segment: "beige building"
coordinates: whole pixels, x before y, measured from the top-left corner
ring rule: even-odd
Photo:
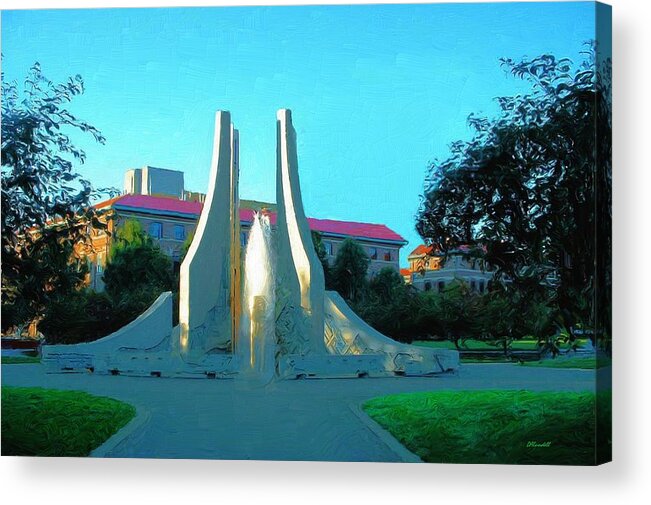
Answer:
[[[180,199],[185,199],[184,178],[184,173],[179,171],[148,166],[141,167],[143,168],[130,169],[126,171],[124,181],[124,194],[139,194],[153,196],[159,196],[170,197]]]
[[[440,292],[450,283],[455,280],[461,280],[467,283],[471,290],[480,294],[486,291],[493,275],[483,260],[464,257],[464,246],[449,253],[446,260],[442,253],[436,250],[431,246],[419,245],[408,255],[409,268],[400,271],[406,282],[411,284],[423,292],[432,290]]]

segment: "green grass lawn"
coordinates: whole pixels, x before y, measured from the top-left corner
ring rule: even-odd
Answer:
[[[510,359],[503,357],[492,357],[484,359],[478,358],[460,358],[460,364],[479,364],[500,363],[514,363],[514,361]]]
[[[47,456],[86,456],[129,422],[135,416],[135,410],[131,405],[110,398],[100,397],[77,391],[65,391],[34,388],[3,387],[1,395],[2,401],[2,455]]]
[[[6,364],[23,364],[40,363],[41,359],[37,356],[1,356],[1,364],[5,365]]]
[[[603,428],[597,431],[599,446],[601,450],[600,460],[609,459],[611,452],[611,391],[597,394],[598,419],[595,419],[595,395],[591,393],[539,393],[524,391],[472,391],[450,392],[446,391],[391,395],[370,400],[363,405],[364,411],[425,462],[448,463],[525,464],[586,465],[595,464],[595,420]],[[531,446],[531,442],[542,446]]]
[[[593,357],[577,357],[565,358],[547,359],[539,361],[535,361],[520,363],[524,366],[537,367],[560,368],[594,369],[609,366],[611,366],[612,362],[610,358],[604,357]]]
[[[476,340],[467,340],[464,347],[461,349],[474,350],[501,350],[500,346],[491,345],[487,342]],[[456,349],[454,343],[446,340],[442,341],[428,341],[416,341],[412,342],[413,345],[436,348],[451,349]],[[511,350],[537,350],[537,340],[517,340],[512,343]],[[578,339],[577,342],[579,346],[585,345],[587,340]],[[562,347],[567,349],[567,346]]]

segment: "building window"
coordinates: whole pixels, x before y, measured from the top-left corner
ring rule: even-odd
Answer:
[[[377,260],[378,258],[378,253],[377,248],[373,247],[370,247],[369,250],[369,255],[372,260]]]
[[[96,257],[96,271],[97,273],[101,273],[103,272],[104,262],[104,254],[102,253],[98,253]]]
[[[391,251],[385,251],[384,256],[384,261],[392,261],[392,255]]]
[[[153,237],[153,238],[160,239],[162,236],[162,224],[159,222],[153,222],[149,224],[149,235]]]
[[[485,291],[485,283],[482,279],[480,282],[479,280],[479,292],[483,294]]]
[[[185,240],[186,236],[185,231],[185,227],[182,225],[175,224],[177,225],[174,225],[174,238],[177,240]]]
[[[424,290],[426,291],[430,291],[432,286],[430,282],[425,282],[424,286]]]
[[[438,292],[440,293],[444,291],[445,287],[445,282],[443,281],[439,281],[438,284]]]
[[[240,234],[240,239],[241,247],[244,248],[246,247],[247,243],[248,235],[246,231],[241,231]]]
[[[326,254],[329,256],[333,256],[333,246],[332,242],[327,241],[323,242]]]

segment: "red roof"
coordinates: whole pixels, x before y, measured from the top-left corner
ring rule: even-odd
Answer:
[[[410,256],[417,256],[426,255],[430,254],[433,250],[433,246],[427,246],[423,244],[421,244],[415,248],[409,255]]]
[[[181,215],[198,217],[203,207],[202,203],[145,195],[127,194],[96,204],[96,208],[106,208],[111,207],[118,209],[174,215]],[[331,235],[348,236],[376,240],[407,243],[404,238],[390,229],[386,225],[312,218],[307,218],[310,229]],[[251,209],[240,208],[240,219],[244,222],[251,222],[255,211]],[[276,212],[268,212],[272,224],[276,223]]]
[[[400,270],[400,274],[403,276],[410,276],[412,272],[409,268],[401,268]]]
[[[410,257],[412,256],[435,255],[441,256],[442,254],[439,250],[435,250],[434,246],[428,246],[421,244],[414,249],[408,256]],[[471,251],[471,247],[468,245],[461,245],[457,247],[448,251],[450,253],[468,253]]]
[[[108,207],[121,208],[127,208],[190,215],[194,215],[198,216],[201,212],[202,204],[198,202],[179,200],[173,198],[157,197],[147,195],[127,194],[96,204],[95,208],[104,208]]]

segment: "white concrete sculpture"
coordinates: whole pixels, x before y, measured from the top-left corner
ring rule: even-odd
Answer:
[[[326,312],[325,335],[326,345],[330,353],[344,355],[356,355],[371,354],[383,356],[383,368],[387,372],[399,375],[426,375],[443,372],[457,368],[459,363],[458,351],[454,351],[419,347],[400,343],[380,333],[365,322],[351,309],[339,293],[330,290],[326,295],[325,314]]]
[[[262,379],[263,383],[271,379],[385,376],[437,374],[458,368],[459,359],[457,351],[422,348],[399,343],[381,334],[360,319],[337,293],[325,291],[323,268],[314,248],[301,197],[295,129],[292,124],[291,110],[283,109],[277,112],[277,228],[273,236],[268,216],[255,214],[244,260],[241,256],[239,206],[239,134],[231,124],[230,113],[221,111],[217,113],[208,191],[192,244],[181,267],[180,286],[179,326],[172,328],[172,293],[163,293],[150,308],[133,322],[111,335],[88,344],[43,346],[43,361],[51,371],[86,371],[117,374],[217,378],[236,377]]]
[[[238,135],[231,125],[230,112],[218,111],[216,117],[213,156],[207,195],[192,243],[182,264],[180,273],[179,312],[180,335],[179,352],[188,359],[197,360],[207,353],[229,351],[236,334],[239,317],[239,300],[234,303],[233,296],[239,294],[239,232],[236,238],[233,231],[239,228],[239,203],[237,190],[238,178]],[[232,282],[235,278],[238,283],[236,289]]]
[[[296,142],[296,133],[292,124],[291,111],[287,109],[280,109],[277,114],[277,168],[276,191],[278,208],[276,238],[277,250],[276,275],[276,291],[279,314],[276,331],[281,354],[296,354],[301,355],[327,353],[323,338],[325,281],[322,267],[314,249],[311,234],[303,208],[298,171],[298,162]]]
[[[285,379],[298,378],[336,378],[359,377],[414,376],[427,376],[455,370],[459,367],[459,353],[454,350],[425,348],[399,343],[375,330],[357,315],[337,292],[327,291],[325,302],[325,326],[324,339],[328,352],[324,354],[300,355],[284,355],[279,358],[278,367],[278,376]]]
[[[132,322],[115,332],[96,341],[71,345],[47,345],[42,348],[42,362],[50,372],[84,370],[102,373],[112,373],[141,374],[143,370],[148,370],[147,375],[153,373],[159,375],[175,367],[171,351],[172,323],[172,292],[163,292],[147,310]]]
[[[458,367],[458,352],[420,348],[399,343],[381,334],[360,319],[336,292],[326,293],[322,266],[314,248],[301,197],[298,169],[296,134],[289,109],[281,109],[277,115],[278,140],[277,149],[277,245],[278,251],[276,287],[279,313],[276,330],[280,352],[278,363],[278,375],[283,378],[310,377],[353,377],[399,375],[427,375],[444,372]]]
[[[241,291],[238,182],[239,170],[239,135],[230,122],[230,112],[219,111],[216,115],[213,155],[208,192],[193,241],[181,268],[180,287],[179,326],[172,328],[171,293],[164,294],[144,313],[131,323],[114,334],[89,344],[47,346],[43,348],[44,360],[52,371],[92,370],[96,373],[119,373],[137,375],[152,375],[231,377],[237,369],[237,362],[230,351],[239,327]]]

